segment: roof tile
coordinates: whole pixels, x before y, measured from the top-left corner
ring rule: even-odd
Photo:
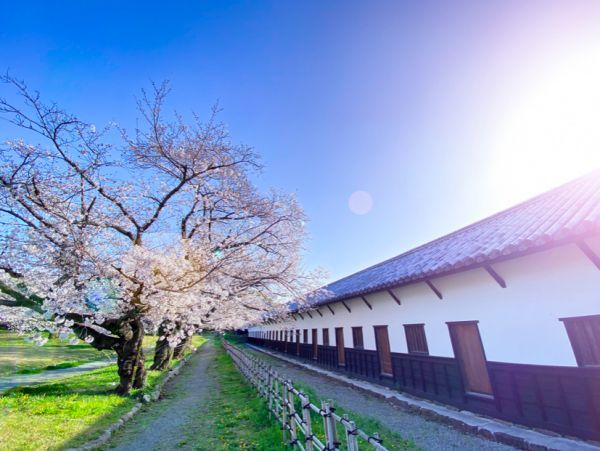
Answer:
[[[349,298],[358,295],[433,277],[471,266],[476,262],[482,264],[498,258],[535,250],[550,244],[577,238],[585,234],[600,232],[600,171],[596,171],[473,224],[327,285],[310,302],[317,304],[326,303]]]

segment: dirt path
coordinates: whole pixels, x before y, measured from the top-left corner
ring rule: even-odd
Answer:
[[[381,399],[343,385],[333,380],[297,366],[253,350],[247,349],[257,357],[267,361],[281,374],[290,378],[293,382],[303,384],[312,388],[321,399],[333,399],[338,405],[358,413],[375,418],[388,428],[406,438],[414,441],[419,448],[427,450],[514,450],[514,448],[461,432],[455,429],[403,410]]]
[[[217,386],[217,382],[208,370],[215,353],[213,344],[209,339],[182,370],[179,375],[164,387],[162,399],[156,403],[152,403],[145,407],[120,431],[116,434],[106,448],[123,451],[189,449],[193,449],[194,441],[190,440],[194,435],[194,424],[210,394]]]

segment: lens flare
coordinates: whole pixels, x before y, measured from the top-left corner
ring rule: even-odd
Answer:
[[[370,212],[373,205],[373,201],[371,196],[368,192],[359,190],[352,193],[349,198],[348,203],[350,210],[355,214],[360,215],[364,215]]]

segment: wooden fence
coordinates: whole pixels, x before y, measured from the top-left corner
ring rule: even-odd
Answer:
[[[341,443],[338,437],[338,423],[343,430],[348,451],[359,451],[359,444],[364,444],[379,451],[387,451],[377,433],[369,435],[356,427],[355,422],[349,419],[347,415],[340,416],[336,414],[332,400],[322,401],[320,408],[311,403],[309,397],[301,391],[295,388],[290,380],[284,378],[263,361],[252,356],[238,347],[224,341],[225,348],[239,370],[257,390],[260,396],[267,401],[269,410],[282,425],[284,443],[292,447],[307,451],[320,450],[334,451],[340,449]],[[323,437],[319,438],[314,432],[311,416],[311,412],[321,417],[323,426]]]
[[[488,361],[487,365],[494,397],[470,396],[465,389],[459,365],[455,358],[392,352],[392,375],[381,375],[377,350],[344,348],[344,365],[339,365],[337,347],[318,345],[316,359],[311,344],[289,342],[286,349],[284,342],[250,337],[248,343],[286,353],[293,358],[302,360],[417,396],[530,427],[539,428],[588,440],[600,441],[600,367],[568,367],[518,364]]]

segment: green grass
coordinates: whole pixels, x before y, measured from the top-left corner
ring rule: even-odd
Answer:
[[[231,343],[237,345],[241,345],[247,343],[247,336],[245,335],[239,335],[232,333],[228,332],[224,334],[224,338]]]
[[[43,371],[73,367],[90,362],[115,357],[115,353],[111,351],[100,351],[83,342],[76,345],[71,345],[66,341],[52,338],[43,347],[27,342],[24,337],[14,333],[0,330],[0,376],[7,376],[13,374],[35,374]],[[145,336],[144,341],[144,347],[148,349],[154,346],[157,336]]]
[[[53,383],[13,389],[0,396],[0,450],[32,450],[61,449],[78,446],[96,437],[105,429],[122,415],[133,407],[140,395],[152,391],[156,384],[166,376],[166,372],[149,371],[147,386],[142,390],[133,391],[128,397],[120,397],[113,392],[118,382],[116,364],[81,375],[60,379]],[[199,346],[206,340],[201,337],[194,337],[193,346]]]
[[[89,362],[85,360],[77,360],[75,361],[69,361],[63,362],[56,364],[47,366],[42,368],[24,368],[17,371],[16,370],[16,374],[37,374],[47,370],[52,370],[69,368],[79,366],[83,364]]]
[[[350,420],[354,421],[357,427],[368,434],[378,433],[383,440],[383,445],[390,450],[414,450],[419,449],[411,440],[405,439],[400,435],[390,430],[375,418],[362,414],[339,405],[334,401],[334,405],[336,413],[341,416],[347,414]],[[317,437],[323,441],[324,437],[324,430],[322,417],[315,412],[311,412],[311,421],[313,432]],[[314,405],[320,406],[321,399],[311,387],[301,383],[294,382],[294,387],[306,394]],[[339,441],[342,443],[341,449],[345,449],[346,445],[345,431],[343,425],[336,422]],[[246,351],[268,362],[274,358],[270,356],[261,354],[259,357],[256,352],[251,350]],[[366,442],[359,438],[359,447],[364,448]],[[301,408],[300,401],[297,399],[296,408],[298,412]],[[225,336],[227,340],[231,337]]]
[[[214,372],[220,388],[215,390],[197,422],[198,430],[193,438],[189,438],[185,443],[179,443],[180,446],[192,446],[197,450],[280,450],[284,448],[282,444],[282,433],[276,420],[270,418],[264,401],[257,397],[256,391],[242,377],[223,348],[219,340],[215,340],[215,345],[217,352],[214,365],[209,371]]]
[[[360,414],[354,411],[342,407],[334,403],[335,413],[341,416],[347,414],[350,420],[354,421],[357,427],[368,434],[379,433],[381,439],[383,439],[383,445],[389,450],[415,450],[419,449],[411,440],[405,439],[400,435],[391,431],[374,418],[367,415]],[[316,412],[311,412],[311,423],[313,426],[313,433],[321,439],[324,439],[324,430],[322,418]],[[303,384],[294,383],[294,386],[308,396],[313,404],[320,406],[320,399],[314,390]],[[339,440],[342,444],[339,449],[345,449],[347,442],[343,425],[336,423]],[[366,445],[365,441],[359,438],[358,442],[361,449]],[[299,400],[295,408],[300,412],[301,406]]]
[[[114,352],[104,351],[99,351],[87,344],[69,345],[68,342],[55,339],[50,339],[46,345],[40,347],[26,341],[24,337],[12,332],[0,331],[0,376],[6,376],[12,374],[30,374],[37,373],[58,365],[76,366],[81,364],[114,356]]]

